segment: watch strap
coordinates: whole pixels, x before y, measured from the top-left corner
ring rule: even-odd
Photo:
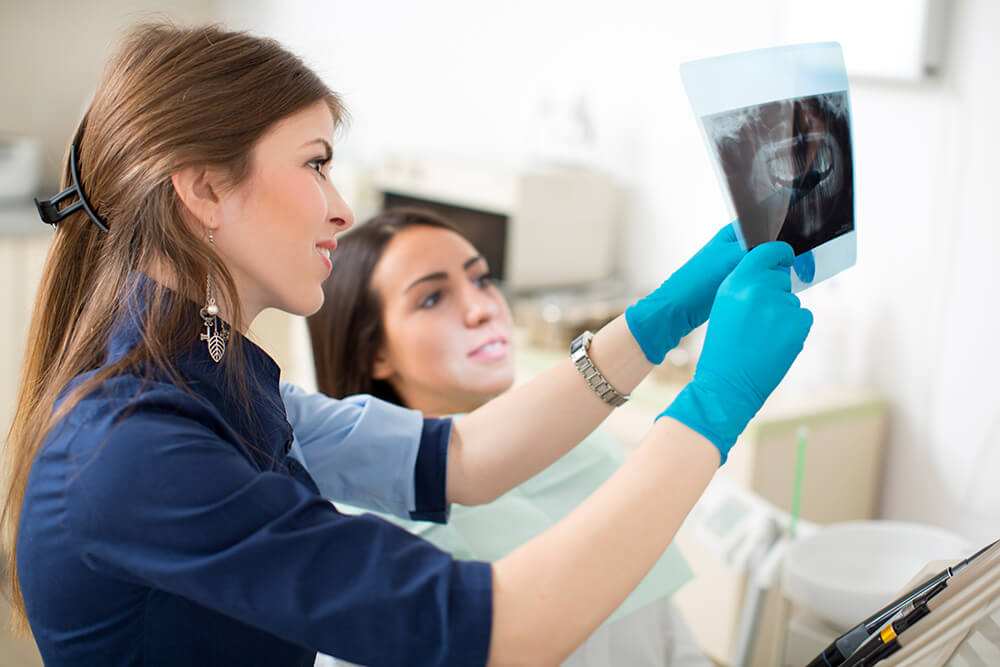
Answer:
[[[630,399],[630,395],[620,394],[600,372],[593,363],[588,354],[589,347],[595,334],[589,331],[585,331],[570,344],[570,357],[590,388],[605,402],[615,407],[621,406]]]

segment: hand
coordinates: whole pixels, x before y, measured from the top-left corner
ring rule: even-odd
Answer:
[[[791,246],[782,242],[770,242],[756,247],[749,252],[719,288],[711,313],[704,346],[692,380],[662,415],[676,419],[709,439],[719,450],[723,464],[736,439],[785,375],[802,348],[813,321],[812,313],[801,307],[799,299],[791,293],[790,268],[795,258]]]
[[[731,223],[725,226],[698,252],[654,291],[625,310],[626,320],[630,331],[649,361],[654,364],[662,363],[666,353],[675,347],[682,338],[707,320],[718,286],[734,268],[745,253],[740,247]]]

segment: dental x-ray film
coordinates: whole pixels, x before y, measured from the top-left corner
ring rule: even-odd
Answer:
[[[732,216],[737,219],[737,233],[745,249],[773,240],[789,242],[797,254],[792,273],[792,291],[799,291],[831,276],[856,263],[856,232],[854,214],[853,163],[847,78],[840,46],[834,42],[757,50],[682,64],[680,73],[710,152]]]

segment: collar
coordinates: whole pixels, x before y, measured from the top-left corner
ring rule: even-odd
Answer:
[[[254,449],[265,455],[265,459],[280,460],[285,456],[285,448],[292,438],[292,430],[287,421],[279,386],[280,369],[266,352],[247,338],[242,336],[241,344],[229,346],[222,361],[218,364],[210,358],[206,344],[199,338],[203,326],[199,305],[142,274],[134,271],[127,283],[124,308],[112,330],[108,347],[108,364],[120,359],[143,340],[141,313],[146,310],[158,289],[162,290],[167,306],[179,301],[191,318],[191,342],[170,356],[187,389],[211,404],[236,433]],[[241,360],[245,372],[239,379],[241,387],[233,387],[224,366]],[[238,399],[244,389],[250,404]]]

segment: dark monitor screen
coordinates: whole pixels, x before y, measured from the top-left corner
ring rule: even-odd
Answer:
[[[505,245],[507,226],[507,216],[440,202],[428,200],[390,192],[383,192],[383,208],[400,207],[411,207],[424,208],[444,217],[462,233],[482,255],[486,260],[494,276],[499,280],[504,280]]]

